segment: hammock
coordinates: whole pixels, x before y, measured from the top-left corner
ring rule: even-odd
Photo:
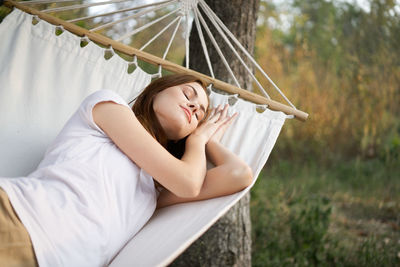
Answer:
[[[55,26],[39,19],[37,24],[32,24],[33,16],[15,8],[0,25],[0,34],[2,38],[0,48],[0,79],[2,83],[0,90],[0,124],[3,128],[0,132],[0,176],[23,176],[33,171],[41,159],[48,145],[54,138],[68,119],[86,96],[100,89],[110,89],[115,91],[128,101],[136,97],[151,80],[154,75],[144,72],[138,65],[132,74],[127,72],[128,63],[117,55],[107,60],[103,57],[105,49],[90,41],[84,48],[80,46],[81,38],[67,31],[57,36]],[[232,195],[203,201],[180,204],[157,210],[149,221],[125,246],[113,260],[110,266],[166,266],[200,236],[246,193],[255,182],[255,178],[253,184],[244,190]],[[250,165],[256,178],[267,160],[285,120],[289,116],[280,111],[273,111],[262,106],[246,101],[234,95],[223,95],[212,91],[210,97],[212,106],[227,102],[233,98],[237,100],[231,107],[232,112],[239,111],[239,116],[225,134],[222,141],[225,146],[236,153]],[[209,78],[215,84],[225,84]],[[259,107],[266,110],[259,113]]]

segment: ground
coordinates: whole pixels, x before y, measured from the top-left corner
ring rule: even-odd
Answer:
[[[288,265],[305,266],[309,265],[328,266],[400,266],[400,164],[390,163],[378,159],[370,160],[351,160],[339,162],[330,166],[322,166],[317,163],[295,163],[273,159],[265,167],[252,191],[251,213],[253,226],[253,266],[277,266]]]

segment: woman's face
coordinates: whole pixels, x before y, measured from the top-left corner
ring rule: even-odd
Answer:
[[[195,82],[187,83],[167,88],[156,95],[153,102],[153,109],[159,121],[169,140],[179,140],[185,137],[194,131],[206,115],[208,104],[208,99],[205,91],[199,83]]]

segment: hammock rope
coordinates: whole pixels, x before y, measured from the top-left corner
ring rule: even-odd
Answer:
[[[51,8],[42,10],[42,12],[46,13],[53,12],[58,12],[71,10],[80,9],[84,8],[97,6],[104,5],[112,4],[130,1],[131,0],[113,0],[109,1],[99,2],[85,4],[81,4],[68,6],[62,7]]]
[[[163,20],[168,17],[180,11],[180,9],[176,9],[159,18],[148,23],[130,32],[117,39],[118,43],[119,42],[128,38],[148,28],[158,22]]]
[[[165,59],[167,55],[172,43],[175,38],[177,32],[180,25],[180,23],[182,19],[182,17],[180,17],[178,22],[170,39],[168,43],[168,45],[164,53],[162,58]]]
[[[186,18],[186,22],[185,39],[185,65],[189,70],[190,64],[189,66],[190,61],[190,57],[189,48],[190,44],[189,39],[190,26],[189,21],[189,14],[187,11],[185,14]]]
[[[28,1],[24,1],[24,6],[25,4],[27,5],[44,4],[50,4],[55,2],[54,0],[30,0]],[[59,3],[76,2],[76,0],[57,0],[56,2]],[[131,1],[129,0],[124,0],[127,1]]]
[[[174,32],[171,39],[175,36],[176,32],[179,27],[182,20],[182,17],[177,17],[166,26],[149,40],[147,43],[142,46],[139,50],[143,50],[155,40],[163,33],[168,29],[175,23],[177,23],[177,24],[175,28]],[[164,60],[164,57],[163,58]]]
[[[110,12],[103,13],[90,16],[75,18],[76,19],[67,20],[67,22],[73,22],[84,21],[86,20],[104,16],[115,15],[113,14],[123,13],[128,11],[132,11],[140,9],[162,4],[171,2],[175,2],[175,0],[167,0],[169,1],[157,2],[159,3],[150,4],[139,6],[128,8],[118,10]],[[127,1],[129,0],[124,0]]]
[[[296,108],[291,102],[284,94],[281,90],[273,81],[269,76],[254,59],[248,52],[241,44],[237,39],[229,30],[224,24],[212,10],[203,0],[198,0],[200,1],[200,5],[202,5],[208,13],[208,14],[212,14],[209,17],[211,21],[216,21],[224,30],[228,35],[248,58],[249,58],[254,65],[262,74],[273,86],[285,100],[292,108],[296,109]]]
[[[213,45],[228,71],[231,76],[237,87],[240,87],[240,85],[237,79],[229,65],[219,46],[209,28],[200,12],[196,12],[199,18],[202,25],[206,31]]]
[[[207,64],[210,72],[211,77],[215,78],[215,76],[213,70],[208,52],[206,43],[204,39],[203,33],[199,22],[198,15],[197,17],[198,12],[194,12],[194,19],[196,27],[198,32],[202,47],[204,55],[206,59]]]
[[[122,22],[135,19],[140,17],[151,12],[157,11],[160,10],[166,6],[170,4],[168,3],[161,5],[153,8],[141,11],[133,15],[128,16],[121,19],[119,19],[115,21],[101,25],[92,29],[89,30],[92,31],[97,31],[101,29],[107,28],[114,25],[118,24]],[[168,14],[170,15],[176,12],[178,10],[175,10],[171,12]],[[157,22],[161,20],[166,16],[163,16],[162,19],[159,18],[156,22]],[[128,34],[127,34],[128,36],[130,35]]]
[[[208,16],[216,29],[221,36],[234,54],[238,59],[243,66],[244,66],[248,73],[256,84],[257,84],[261,92],[269,99],[271,99],[269,95],[268,94],[254,75],[252,71],[243,60],[224,33],[219,26],[213,19],[212,17]],[[201,14],[197,8],[196,7],[196,12],[200,17],[201,15],[201,20],[204,21]],[[203,11],[207,12],[206,10]]]

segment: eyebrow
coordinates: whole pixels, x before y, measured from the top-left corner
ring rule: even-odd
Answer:
[[[189,85],[186,86],[190,87],[194,92],[196,97],[198,97],[198,95],[197,91],[193,86]],[[200,104],[200,108],[204,113],[205,115],[206,113],[206,111],[204,105]]]

